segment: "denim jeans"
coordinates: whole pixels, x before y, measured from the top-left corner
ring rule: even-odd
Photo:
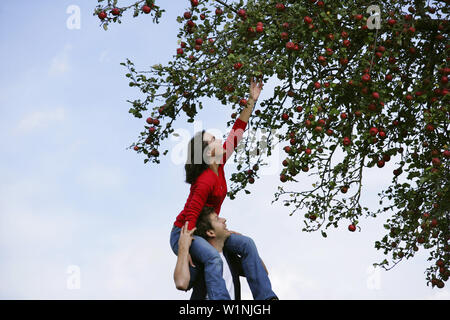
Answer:
[[[214,300],[231,300],[229,293],[228,293],[223,275],[223,264],[222,259],[217,249],[207,242],[204,238],[194,235],[194,239],[189,250],[193,261],[197,267],[195,268],[189,265],[190,275],[190,279],[189,288],[191,288],[199,272],[197,264],[200,263],[204,265],[204,276],[209,299]],[[170,244],[173,251],[178,256],[178,243],[181,231],[181,227],[173,226],[170,237]]]
[[[235,234],[231,234],[229,238],[225,241],[225,247],[230,251],[241,256],[242,267],[254,299],[257,300],[263,300],[277,297],[271,288],[271,284],[257,251],[256,245],[252,239],[246,236]],[[194,236],[190,249],[191,256],[195,264],[200,262],[204,265],[205,279],[206,286],[209,299],[214,300],[231,300],[223,278],[223,263],[218,251],[202,237]],[[173,226],[170,237],[170,244],[174,253],[178,256],[178,244],[181,228]],[[190,288],[198,275],[198,268],[194,268],[189,266],[191,278],[189,286]]]
[[[254,299],[255,300],[264,300],[272,298],[277,298],[276,294],[272,291],[271,284],[267,273],[260,258],[254,241],[250,237],[232,233],[225,242],[224,247],[230,251],[241,256],[242,267]]]

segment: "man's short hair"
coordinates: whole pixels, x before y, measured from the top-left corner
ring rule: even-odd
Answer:
[[[196,225],[196,230],[194,231],[194,235],[195,235],[208,239],[207,231],[209,230],[213,230],[213,227],[211,223],[210,216],[214,211],[214,207],[204,206],[197,220]]]

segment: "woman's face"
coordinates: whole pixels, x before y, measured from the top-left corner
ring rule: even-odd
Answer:
[[[224,153],[223,145],[222,140],[207,132],[205,132],[203,136],[204,141],[208,142],[209,150],[211,150],[211,157],[215,157],[216,163],[220,163],[219,162]]]

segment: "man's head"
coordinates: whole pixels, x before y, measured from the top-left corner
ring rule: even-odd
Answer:
[[[224,241],[230,236],[231,232],[227,228],[226,223],[226,219],[219,217],[215,211],[213,207],[209,207],[205,206],[202,210],[197,220],[196,227],[197,228],[194,234],[202,237],[208,240],[214,239],[220,241]]]

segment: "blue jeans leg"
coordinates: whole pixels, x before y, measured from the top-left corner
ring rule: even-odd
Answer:
[[[225,247],[232,252],[241,256],[242,266],[254,299],[257,300],[264,300],[277,297],[275,293],[272,290],[269,278],[260,258],[255,244],[253,240],[246,236],[235,234],[231,234],[225,243]]]
[[[199,262],[204,265],[205,281],[209,300],[231,300],[230,296],[226,288],[225,281],[223,277],[223,262],[218,251],[202,237],[194,236],[190,249],[191,256],[195,264]],[[181,228],[174,226],[171,232],[170,239],[170,244],[175,254],[178,255],[178,242],[181,230]],[[190,269],[191,279],[189,286],[190,288],[198,274],[198,266],[195,268],[189,266]]]

